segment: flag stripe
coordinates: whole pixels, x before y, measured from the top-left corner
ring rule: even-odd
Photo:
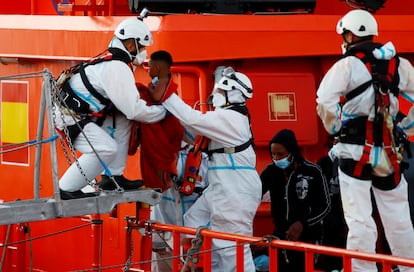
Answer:
[[[1,127],[2,133],[2,142],[15,143],[25,142],[28,141],[28,103],[18,103],[2,102],[1,105],[1,109],[2,123]]]
[[[23,147],[29,139],[29,131],[28,110],[29,112],[28,95],[29,85],[27,81],[1,81],[0,90],[1,99],[0,101],[1,139],[1,144],[5,146],[8,144],[21,144]],[[2,163],[25,164],[29,163],[29,148],[16,149],[18,150],[3,153],[1,157]],[[19,146],[14,146],[10,148],[16,148]],[[6,149],[2,151],[8,151]]]
[[[5,102],[14,102],[27,103],[27,92],[28,86],[27,82],[14,82],[2,81],[2,87],[1,85],[2,95],[2,101]]]

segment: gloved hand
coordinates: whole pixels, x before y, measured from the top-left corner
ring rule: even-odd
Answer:
[[[400,124],[396,124],[394,127],[394,132],[396,145],[399,147],[400,147],[400,151],[401,153],[405,151],[407,154],[408,158],[411,158],[412,156],[411,150],[410,147],[410,143],[409,138],[404,131],[399,125]]]
[[[407,137],[404,131],[399,125],[400,124],[396,124],[394,127],[395,132],[397,137],[401,137],[405,138]]]
[[[397,146],[398,145],[404,145],[404,146],[409,142],[408,137],[402,128],[397,124],[394,127],[394,134],[396,138],[395,138]]]

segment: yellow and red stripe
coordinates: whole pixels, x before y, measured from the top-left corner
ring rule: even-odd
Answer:
[[[29,87],[28,82],[18,81],[1,81],[0,90],[1,102],[0,106],[1,112],[1,133],[0,137],[2,146],[10,144],[25,144],[29,139],[28,108],[28,89]],[[29,164],[29,150],[26,148],[14,151],[2,153],[1,162],[4,163]],[[16,146],[8,148],[3,148],[3,152],[11,148],[16,148]]]

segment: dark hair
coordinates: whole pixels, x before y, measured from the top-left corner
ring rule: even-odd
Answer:
[[[170,53],[164,50],[158,50],[160,51],[156,51],[151,54],[150,59],[154,61],[161,61],[166,63],[169,67],[172,66],[173,62],[173,61],[172,57]]]
[[[304,159],[299,148],[295,134],[292,130],[284,129],[283,129],[273,136],[273,137],[269,143],[269,150],[271,153],[271,144],[274,143],[278,143],[282,145],[293,155],[295,160],[301,162],[304,160]]]

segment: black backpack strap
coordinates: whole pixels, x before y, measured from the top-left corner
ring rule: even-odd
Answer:
[[[91,84],[87,77],[85,72],[85,68],[83,64],[81,64],[80,67],[79,72],[83,83],[91,94],[100,101],[100,103],[104,105],[108,105],[110,102],[110,100],[104,97],[99,93],[96,90]]]
[[[399,59],[397,56],[389,60],[378,60],[372,55],[372,51],[376,48],[380,48],[383,44],[375,43],[367,43],[355,47],[349,50],[343,57],[353,56],[356,57],[362,61],[372,75],[371,79],[357,87],[353,90],[348,93],[345,97],[345,103],[350,100],[361,94],[370,86],[379,82],[386,85],[387,89],[397,97],[399,93],[398,85],[399,81],[398,71]]]
[[[90,62],[85,63],[81,63],[79,67],[79,72],[83,83],[91,94],[101,102],[101,104],[105,105],[109,105],[110,104],[110,100],[104,97],[99,93],[96,90],[92,85],[88,79],[85,72],[85,67],[91,65],[97,64],[105,61],[116,60],[122,61],[128,65],[131,63],[131,59],[130,55],[126,52],[118,48],[108,48],[109,55],[96,59],[95,59]]]
[[[108,48],[109,53],[113,54],[112,55],[112,60],[118,60],[122,61],[127,64],[129,64],[132,62],[131,58],[129,54],[123,50],[118,48]]]
[[[371,79],[357,87],[351,91],[346,95],[345,96],[345,102],[352,99],[361,94],[373,83],[373,80]]]

